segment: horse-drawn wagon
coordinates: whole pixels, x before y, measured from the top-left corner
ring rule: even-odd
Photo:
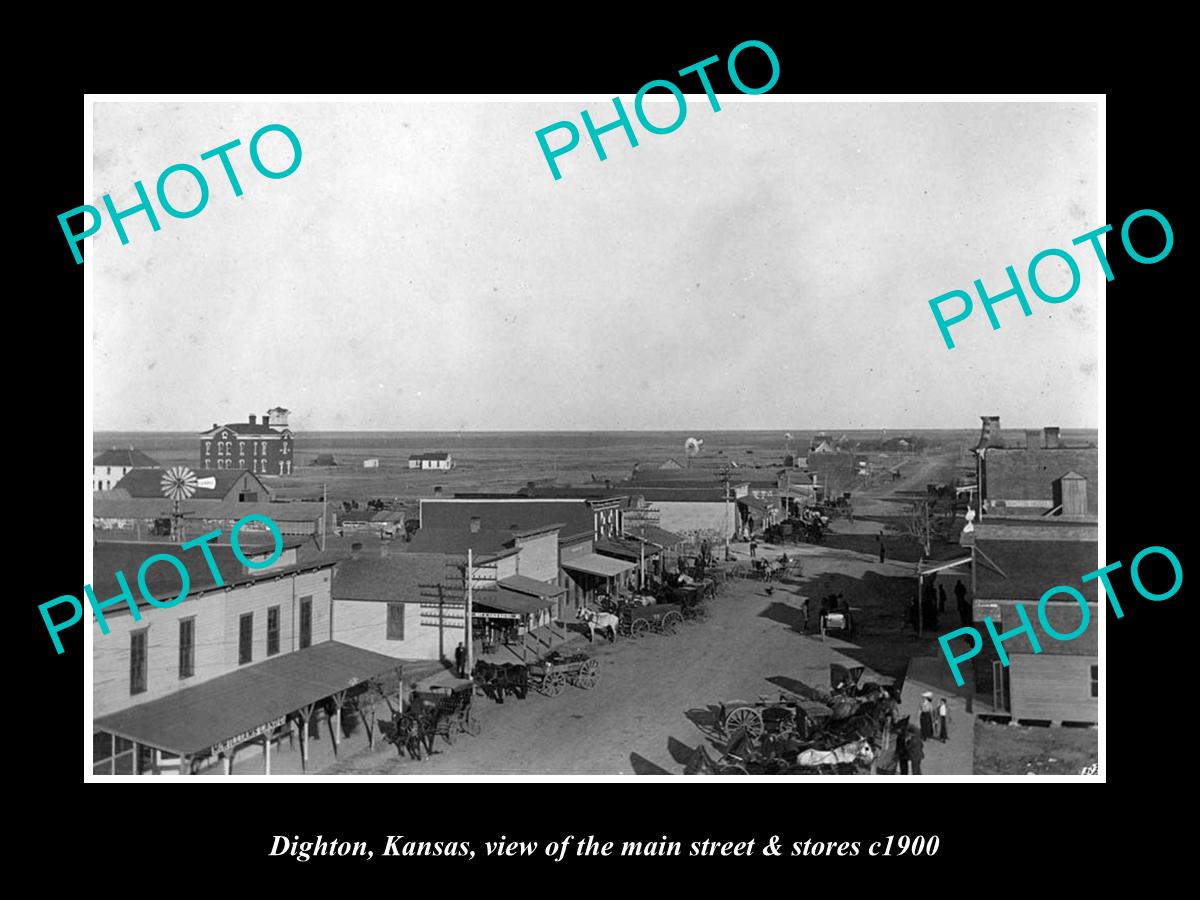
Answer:
[[[562,693],[568,683],[582,689],[590,689],[599,682],[599,661],[582,653],[566,657],[554,652],[543,660],[528,667],[530,686],[543,695],[553,697]]]
[[[643,637],[651,632],[672,635],[683,621],[682,606],[677,603],[656,603],[649,605],[636,605],[630,604],[623,606],[618,614],[620,621],[618,628],[620,634],[636,638]]]
[[[724,701],[719,704],[718,727],[727,738],[740,728],[756,740],[766,734],[785,736],[794,734],[804,739],[819,730],[834,713],[827,705],[782,691],[776,698],[764,694],[754,701],[736,700]]]
[[[442,736],[448,744],[453,744],[457,735],[462,732],[474,736],[480,733],[481,727],[472,714],[472,700],[475,686],[473,682],[450,686],[434,685],[423,691],[413,690],[410,701],[413,712],[430,713],[428,724],[434,734]]]

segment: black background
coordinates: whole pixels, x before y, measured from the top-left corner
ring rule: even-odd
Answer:
[[[1195,692],[1181,672],[1189,636],[1184,618],[1186,590],[1157,605],[1135,595],[1128,579],[1128,561],[1146,545],[1167,545],[1188,568],[1182,517],[1190,505],[1190,369],[1192,293],[1182,290],[1182,276],[1192,262],[1190,207],[1183,201],[1184,120],[1161,67],[1062,58],[995,28],[950,40],[903,41],[885,28],[869,37],[856,28],[730,26],[659,38],[597,9],[594,38],[546,13],[546,34],[515,41],[516,21],[489,41],[389,26],[394,37],[364,42],[361,29],[334,25],[319,42],[273,31],[222,49],[226,64],[198,67],[154,66],[152,80],[119,66],[91,71],[89,89],[169,92],[328,91],[597,93],[629,99],[641,85],[715,54],[723,61],[709,69],[717,93],[733,93],[723,67],[730,48],[749,37],[766,41],[779,56],[782,77],[771,93],[1077,91],[1107,93],[1108,209],[1107,249],[1114,276],[1107,294],[1107,560],[1126,563],[1113,578],[1127,615],[1119,621],[1109,612],[1104,688],[1108,710],[1106,787],[1051,785],[1029,777],[1020,787],[877,779],[891,789],[867,789],[863,782],[743,784],[734,779],[625,784],[413,784],[274,784],[226,789],[208,778],[175,790],[82,784],[80,756],[89,733],[79,709],[83,679],[81,627],[62,635],[68,652],[56,657],[36,605],[60,594],[78,593],[87,574],[75,569],[80,465],[74,408],[81,359],[77,328],[83,281],[55,218],[80,203],[82,91],[63,82],[27,102],[22,134],[35,135],[15,187],[27,193],[8,243],[21,287],[10,296],[10,366],[18,429],[40,434],[34,454],[11,449],[10,568],[16,582],[9,602],[23,663],[10,685],[9,772],[34,793],[27,829],[33,846],[53,858],[89,834],[99,847],[130,848],[140,866],[173,871],[178,884],[235,889],[250,870],[301,885],[323,872],[350,889],[421,887],[405,878],[416,869],[450,884],[482,881],[519,890],[569,890],[572,883],[623,891],[632,868],[669,875],[672,888],[716,889],[713,873],[741,870],[739,890],[773,890],[761,877],[838,879],[847,891],[863,871],[936,890],[936,877],[960,869],[983,874],[1047,857],[1078,862],[1110,828],[1133,842],[1166,839],[1170,829],[1143,830],[1124,813],[1163,795],[1186,770],[1183,747],[1164,749],[1189,724],[1179,692]],[[266,857],[273,834],[365,839],[378,849],[387,833],[427,840],[539,840],[594,834],[599,840],[742,840],[779,833],[785,840],[878,840],[889,834],[939,834],[941,865],[893,859],[845,858],[603,860],[454,861],[318,859],[304,863]],[[1163,212],[1174,227],[1175,249],[1157,266],[1137,265],[1120,248],[1119,227],[1129,213],[1147,207]],[[494,881],[527,866],[617,879],[555,882]],[[756,50],[739,57],[739,73],[750,86],[764,83],[769,73]],[[1046,31],[1076,40],[1078,24],[1043,21]],[[106,854],[102,868],[130,864],[124,853]],[[1155,248],[1154,238],[1135,229],[1135,246]],[[691,77],[675,80],[688,92],[699,87]],[[967,395],[965,426],[977,411]],[[975,883],[955,880],[948,892]]]

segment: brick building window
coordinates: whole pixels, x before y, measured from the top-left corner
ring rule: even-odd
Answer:
[[[1090,667],[1091,697],[1098,697],[1098,684],[1099,680],[1098,669],[1099,669],[1098,665],[1093,665]]]

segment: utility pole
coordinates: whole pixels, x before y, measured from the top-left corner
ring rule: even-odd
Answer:
[[[729,475],[730,471],[728,464],[721,469],[725,498],[724,520],[724,539],[725,561],[730,558],[729,546],[730,526],[729,506],[730,494],[730,479]]]
[[[320,548],[323,553],[326,549],[327,513],[327,483],[323,483],[323,509],[321,525],[321,543]]]
[[[473,603],[473,577],[474,573],[473,562],[473,551],[468,547],[468,558],[466,592],[465,625],[466,672],[472,672],[474,667],[473,652],[472,623]]]

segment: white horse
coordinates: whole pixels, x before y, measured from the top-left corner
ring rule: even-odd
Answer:
[[[589,641],[594,642],[595,630],[608,631],[610,641],[615,642],[617,634],[617,628],[620,621],[619,617],[611,613],[593,610],[585,606],[580,608],[578,612],[578,619],[587,624],[589,631]]]

